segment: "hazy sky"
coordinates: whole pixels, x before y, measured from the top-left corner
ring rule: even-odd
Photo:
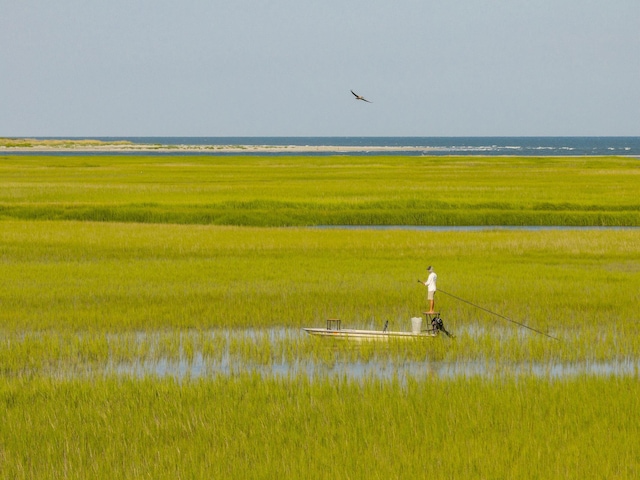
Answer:
[[[397,136],[640,135],[640,0],[111,0],[0,0],[0,136]],[[353,99],[350,88],[374,102],[369,104]]]

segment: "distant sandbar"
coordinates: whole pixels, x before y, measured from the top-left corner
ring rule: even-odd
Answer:
[[[49,152],[103,152],[107,153],[152,152],[173,153],[177,152],[194,153],[283,153],[309,153],[318,152],[322,153],[401,152],[413,152],[438,150],[433,148],[422,146],[350,146],[310,145],[203,145],[181,144],[174,145],[164,144],[140,144],[127,141],[119,141],[111,142],[96,140],[64,140],[14,139],[0,138],[0,151],[44,153]]]

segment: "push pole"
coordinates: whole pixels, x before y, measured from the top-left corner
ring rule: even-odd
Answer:
[[[442,293],[460,301],[468,304],[486,312],[513,323],[545,336],[559,341],[560,339],[524,324],[511,319],[503,315],[497,313],[475,304],[467,300],[463,299],[445,291],[438,289],[438,291]]]

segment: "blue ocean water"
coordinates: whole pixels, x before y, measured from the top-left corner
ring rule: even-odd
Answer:
[[[584,156],[615,155],[640,156],[640,137],[90,137],[106,141],[126,140],[138,144],[183,145],[271,145],[278,146],[293,145],[297,146],[374,147],[387,147],[387,152],[365,151],[349,154],[372,155],[387,154],[393,151],[393,147],[418,147],[414,151],[401,153],[408,155],[471,155]],[[333,152],[322,152],[321,154],[330,154]],[[215,154],[215,150],[207,153]]]

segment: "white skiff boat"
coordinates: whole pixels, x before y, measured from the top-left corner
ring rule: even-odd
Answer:
[[[336,319],[331,319],[327,320],[327,327],[323,328],[319,327],[315,328],[303,328],[309,335],[339,339],[360,340],[379,340],[402,339],[419,339],[436,337],[440,333],[438,329],[421,330],[421,322],[417,322],[421,318],[414,318],[412,325],[412,331],[390,331],[386,329],[387,325],[381,330],[345,329],[341,328],[341,321]]]
[[[395,331],[367,330],[350,329],[330,330],[323,328],[304,328],[305,331],[311,335],[317,336],[337,338],[357,340],[378,340],[401,339],[413,339],[435,337],[438,333],[430,332],[419,332],[419,333]]]

